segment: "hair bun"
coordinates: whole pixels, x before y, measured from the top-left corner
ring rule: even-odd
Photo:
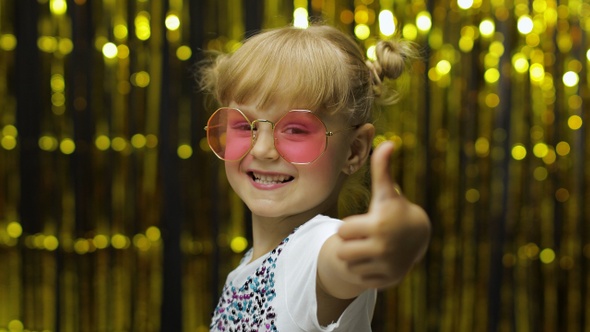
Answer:
[[[383,82],[385,78],[394,80],[401,76],[412,60],[419,58],[418,51],[411,42],[400,40],[393,40],[383,41],[376,43],[375,52],[376,61],[367,60],[366,64],[370,72],[373,92],[377,98],[377,102],[381,104],[393,104],[398,100],[399,94],[396,89]]]
[[[381,41],[376,44],[376,60],[374,64],[374,68],[380,68],[379,77],[381,80],[385,77],[392,79],[398,78],[404,71],[406,67],[406,59],[415,57],[415,51],[409,43],[398,40],[392,40],[388,41]]]

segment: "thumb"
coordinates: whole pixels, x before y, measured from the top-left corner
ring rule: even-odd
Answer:
[[[389,141],[385,141],[378,146],[373,153],[371,160],[372,197],[371,206],[387,200],[401,197],[399,187],[390,174],[390,158],[395,148],[394,142]]]

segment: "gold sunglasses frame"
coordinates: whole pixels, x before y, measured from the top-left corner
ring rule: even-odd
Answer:
[[[297,165],[307,165],[311,164],[320,158],[326,152],[328,145],[328,138],[342,132],[353,129],[358,129],[360,125],[350,126],[350,127],[334,131],[329,131],[323,120],[310,110],[302,109],[293,109],[284,114],[280,119],[275,122],[265,119],[256,119],[251,121],[240,109],[231,107],[220,107],[210,116],[204,129],[207,133],[207,142],[210,149],[220,160],[233,162],[234,161],[238,161],[244,158],[252,149],[256,141],[255,126],[256,123],[270,123],[273,134],[274,141],[278,140],[274,133],[275,126],[278,123],[289,114],[295,112],[299,112],[308,113],[315,117],[323,126],[325,133],[325,142],[323,151],[314,159],[308,162],[294,162],[286,158],[276,146],[276,142],[274,142],[274,147],[282,158],[292,164]],[[220,156],[211,145],[209,128],[213,128],[210,126],[211,118],[212,120],[217,113],[228,110],[236,111],[241,114],[250,126],[251,136],[251,142],[249,147],[239,159],[227,159]]]

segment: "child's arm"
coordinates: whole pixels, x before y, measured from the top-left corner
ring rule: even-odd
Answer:
[[[348,217],[338,233],[327,240],[320,253],[318,267],[318,290],[340,299],[349,299],[355,297],[365,290],[371,288],[382,288],[398,284],[417,261],[423,257],[427,249],[431,230],[429,218],[422,208],[410,202],[396,189],[396,185],[389,173],[389,158],[394,148],[393,144],[389,142],[380,145],[375,150],[371,159],[372,191],[372,198],[369,210],[366,214]]]

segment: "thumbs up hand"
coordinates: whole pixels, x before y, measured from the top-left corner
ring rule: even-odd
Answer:
[[[367,213],[346,218],[338,233],[341,240],[337,255],[344,263],[348,272],[353,275],[363,288],[382,288],[398,284],[409,271],[415,263],[423,257],[427,249],[431,231],[430,221],[424,210],[406,199],[389,172],[389,159],[394,149],[393,142],[385,142],[378,146],[371,157],[372,199]]]

